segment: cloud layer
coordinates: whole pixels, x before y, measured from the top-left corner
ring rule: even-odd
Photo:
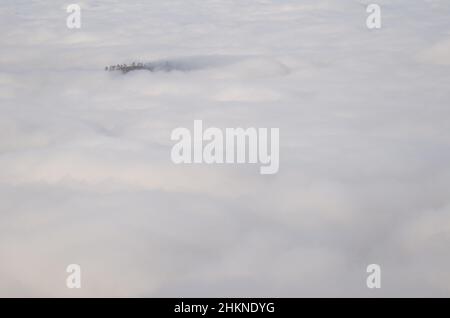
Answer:
[[[383,28],[375,31],[365,27],[367,1],[347,0],[220,1],[210,0],[136,1],[78,1],[82,8],[82,29],[66,29],[66,8],[58,1],[3,1],[0,5],[0,262],[0,296],[360,296],[450,296],[450,108],[450,19],[449,1],[381,1]],[[280,172],[274,176],[260,176],[257,165],[212,165],[176,166],[170,160],[170,132],[178,126],[190,128],[196,118],[213,127],[280,127]],[[184,67],[167,72],[103,72],[104,66],[139,61],[146,62],[171,60]],[[365,288],[366,266],[372,262],[382,266],[382,289],[375,291]],[[82,265],[82,290],[67,290],[65,267],[73,262]]]

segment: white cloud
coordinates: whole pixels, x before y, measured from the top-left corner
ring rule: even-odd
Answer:
[[[383,27],[375,32],[365,28],[365,1],[218,1],[193,0],[114,2],[99,0],[82,2],[82,30],[68,30],[65,25],[66,12],[59,1],[32,1],[25,2],[7,1],[0,5],[0,162],[0,296],[371,296],[365,285],[366,264],[380,263],[384,277],[379,296],[448,296],[450,258],[448,252],[450,177],[448,170],[450,134],[448,36],[450,7],[447,1],[382,1]],[[280,172],[273,176],[260,176],[257,166],[175,166],[170,159],[170,132],[177,127],[191,127],[194,119],[202,119],[206,125],[218,127],[280,127]],[[103,72],[104,65],[135,62],[168,61],[181,68],[170,72]],[[65,289],[65,267],[73,262],[83,266],[83,288],[77,292]]]
[[[433,64],[442,65],[450,65],[450,40],[448,39],[439,42],[431,47],[426,49],[419,54],[419,60],[425,62]],[[450,32],[449,35],[450,37]]]

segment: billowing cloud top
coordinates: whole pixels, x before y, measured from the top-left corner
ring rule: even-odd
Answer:
[[[245,1],[184,0],[162,1],[78,1],[81,6],[81,29],[66,28],[67,11],[61,1],[1,1],[0,11],[0,296],[450,296],[450,166],[450,1],[378,1],[382,9],[382,29],[370,31],[366,26],[368,1],[289,0]],[[191,128],[195,118],[215,127],[280,127],[280,173],[263,177],[253,165],[174,165],[170,159],[170,132],[177,127]],[[176,66],[168,72],[104,72],[103,66],[134,62],[169,61]],[[373,263],[382,265],[382,289],[375,291],[366,289],[366,265]],[[66,289],[67,264],[81,264],[83,284],[80,290]]]

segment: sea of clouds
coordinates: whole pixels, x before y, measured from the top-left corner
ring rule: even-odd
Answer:
[[[382,29],[370,31],[366,26],[368,0],[267,0],[73,1],[82,7],[82,29],[66,28],[68,2],[43,0],[2,0],[0,4],[0,296],[289,296],[450,296],[450,0],[376,0],[382,9]],[[174,165],[170,159],[170,132],[177,127],[192,128],[194,119],[201,119],[207,127],[280,127],[280,173],[261,176],[256,165]],[[104,66],[132,62],[171,61],[182,68],[168,72],[104,72]],[[369,291],[366,286],[366,265],[374,263],[382,265],[382,289]],[[74,263],[82,266],[82,289],[66,289],[66,265]]]

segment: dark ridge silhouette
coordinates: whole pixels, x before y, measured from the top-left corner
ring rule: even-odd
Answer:
[[[108,66],[105,67],[105,71],[120,71],[125,74],[131,71],[140,70],[146,70],[152,72],[166,72],[177,71],[186,72],[200,70],[232,64],[243,60],[243,57],[231,56],[195,56],[193,57],[187,57],[164,60],[153,61],[148,63],[136,62],[129,64],[120,64]]]
[[[126,73],[137,70],[147,70],[153,72],[160,72],[183,71],[190,71],[194,69],[192,66],[186,65],[182,63],[177,62],[173,61],[159,61],[155,62],[145,63],[140,63],[134,62],[130,64],[120,64],[108,66],[105,67],[105,71],[120,71],[125,74]]]
[[[105,71],[120,71],[124,73],[127,73],[131,71],[136,70],[148,69],[145,64],[133,62],[131,65],[125,64],[120,64],[107,66],[105,67]]]
[[[154,61],[146,63],[138,62],[134,62],[130,64],[118,64],[105,67],[105,71],[118,71],[124,74],[133,71],[140,70],[144,70],[152,72],[170,72],[174,71],[181,72],[186,72],[199,71],[207,69],[224,67],[238,63],[245,62],[247,61],[256,63],[254,67],[259,68],[263,65],[268,64],[270,72],[270,67],[276,68],[278,73],[285,74],[289,71],[286,66],[276,61],[249,56],[227,56],[216,55],[212,56],[195,56],[175,58]]]

